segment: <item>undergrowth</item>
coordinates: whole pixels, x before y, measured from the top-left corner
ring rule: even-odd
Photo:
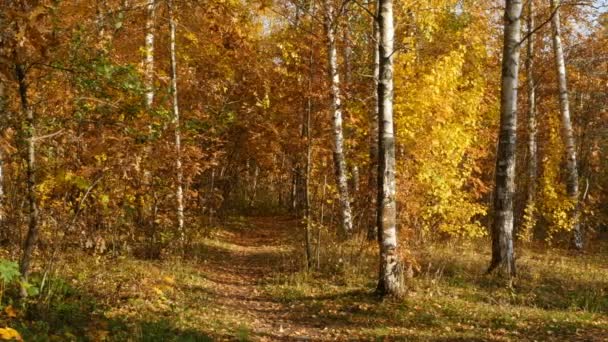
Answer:
[[[406,280],[407,294],[403,299],[382,299],[374,294],[377,271],[377,245],[359,236],[345,243],[330,236],[322,236],[324,242],[311,269],[305,269],[301,234],[286,233],[290,246],[278,244],[245,245],[234,240],[253,229],[246,219],[234,219],[230,225],[210,231],[193,241],[189,252],[183,257],[169,256],[162,260],[140,260],[127,256],[98,256],[76,252],[60,256],[52,272],[36,269],[30,278],[31,286],[41,290],[24,301],[18,299],[18,283],[3,283],[0,325],[17,331],[25,341],[167,341],[256,340],[261,338],[257,317],[244,315],[226,307],[220,296],[228,296],[217,277],[231,267],[234,273],[264,266],[265,274],[252,286],[265,300],[278,303],[282,309],[283,321],[309,325],[336,340],[508,340],[566,340],[599,341],[608,339],[608,275],[604,248],[598,248],[586,254],[573,254],[565,250],[531,247],[518,249],[518,277],[509,288],[502,279],[484,273],[489,257],[488,241],[438,243],[410,246],[411,256],[417,262],[413,277]],[[255,258],[246,260],[259,264],[239,265],[248,253]]]

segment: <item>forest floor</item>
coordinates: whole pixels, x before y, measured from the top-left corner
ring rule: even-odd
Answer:
[[[5,309],[0,318],[0,323],[14,327],[29,341],[213,341],[217,340],[264,341],[404,340],[409,341],[608,341],[608,268],[605,249],[584,256],[526,250],[519,258],[519,276],[513,288],[505,287],[500,280],[482,274],[489,256],[485,246],[465,243],[429,246],[414,255],[421,266],[417,276],[408,282],[408,293],[403,300],[381,299],[373,294],[376,247],[358,238],[347,246],[333,243],[323,252],[321,269],[314,272],[302,272],[302,234],[292,219],[281,217],[236,217],[194,243],[188,258],[167,258],[161,261],[138,260],[132,258],[83,255],[62,259],[60,265],[62,278],[52,279],[48,288],[28,310],[20,312],[18,308]]]

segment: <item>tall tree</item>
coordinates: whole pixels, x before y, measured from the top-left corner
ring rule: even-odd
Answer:
[[[153,104],[155,92],[154,91],[154,52],[155,30],[155,24],[156,0],[148,0],[146,7],[145,36],[144,61],[145,96],[145,102],[147,109],[151,108]]]
[[[352,232],[352,217],[348,185],[347,168],[344,150],[344,141],[341,98],[340,81],[336,43],[335,32],[337,17],[333,7],[332,0],[325,0],[325,28],[328,47],[328,65],[331,87],[331,104],[334,144],[334,158],[336,178],[340,205],[341,219],[341,233],[348,237]]]
[[[521,0],[507,0],[504,13],[504,27],[501,88],[500,123],[496,161],[495,174],[494,207],[494,218],[492,228],[492,257],[488,272],[498,269],[504,270],[507,276],[511,277],[516,274],[513,243],[513,229],[514,225],[513,204],[513,198],[515,187],[516,146],[517,130],[517,94],[520,53],[521,25],[522,4]]]
[[[303,117],[301,136],[305,141],[305,154],[303,182],[304,190],[304,199],[305,237],[307,264],[309,268],[313,266],[312,233],[311,198],[310,184],[310,179],[312,163],[312,143],[311,124],[313,105],[313,97],[314,59],[314,36],[311,35],[310,39],[308,65],[308,78],[306,102],[306,106],[305,113]],[[309,4],[311,16],[310,23],[310,31],[312,32],[314,28],[314,17],[316,8],[314,0],[310,0]]]
[[[377,188],[378,184],[377,182],[378,178],[377,174],[378,168],[378,149],[379,129],[378,83],[380,72],[380,55],[379,48],[380,34],[378,22],[379,2],[374,0],[375,10],[375,17],[372,17],[372,38],[371,40],[373,48],[373,74],[372,91],[373,105],[370,111],[369,126],[369,137],[370,141],[369,158],[368,182],[371,195],[371,203],[372,217],[377,217],[377,211],[376,198],[373,193]],[[372,219],[368,227],[368,240],[373,240],[379,238],[377,223]]]
[[[154,85],[154,60],[155,32],[156,0],[148,0],[146,5],[145,22],[144,53],[143,63],[144,69],[144,100],[145,108],[149,116],[153,107],[155,94]],[[146,196],[148,189],[154,190],[152,187],[152,175],[148,163],[148,159],[152,152],[152,146],[146,139],[142,155],[138,155],[136,163],[142,165],[141,190],[136,194],[138,224],[143,227],[148,227],[148,206]],[[151,135],[152,127],[148,124],[148,134]],[[153,233],[149,231],[149,238],[153,240]],[[150,224],[154,226],[154,218]]]
[[[6,209],[5,208],[6,205],[5,200],[4,173],[4,154],[0,146],[0,238],[6,235],[7,230],[5,228]],[[4,117],[8,117],[8,115],[5,103],[5,88],[4,83],[0,80],[0,112]]]
[[[183,186],[183,173],[181,157],[181,143],[180,118],[178,100],[177,75],[176,44],[176,28],[174,15],[173,0],[168,0],[169,17],[170,25],[170,45],[171,67],[171,85],[173,117],[175,140],[175,149],[176,155],[175,164],[177,181],[176,188],[176,198],[178,231],[183,242],[185,241],[184,222],[184,209]]]
[[[19,61],[15,67],[16,74],[19,87],[19,92],[21,103],[21,109],[25,119],[25,136],[27,147],[27,155],[26,159],[27,165],[27,188],[26,188],[28,207],[28,229],[22,255],[20,262],[20,270],[23,283],[27,282],[30,268],[30,263],[33,251],[36,245],[38,236],[38,212],[36,190],[36,172],[35,155],[36,151],[35,144],[35,124],[34,113],[29,103],[26,76],[26,67]],[[22,296],[27,296],[26,288],[22,286]]]
[[[401,266],[399,261],[397,231],[396,226],[396,184],[395,173],[396,169],[395,154],[395,143],[393,117],[393,72],[394,38],[393,0],[379,0],[379,8],[377,18],[379,30],[379,65],[378,96],[378,121],[379,131],[378,150],[379,154],[378,173],[377,223],[379,236],[380,258],[380,271],[377,292],[383,295],[400,295],[403,290]]]
[[[578,169],[576,145],[574,135],[571,119],[567,79],[567,73],[563,48],[561,38],[561,30],[560,13],[559,8],[560,4],[559,0],[551,0],[551,7],[554,13],[551,21],[553,46],[558,83],[559,98],[562,127],[562,136],[565,144],[566,170],[567,175],[566,182],[567,193],[573,204],[574,208],[572,211],[572,229],[574,236],[574,246],[578,249],[582,249],[583,245],[582,234],[579,219],[579,188]]]
[[[534,15],[534,0],[528,0],[527,7],[527,49],[525,65],[527,82],[526,85],[528,105],[527,116],[528,142],[527,141],[528,159],[528,176],[526,206],[526,214],[527,216],[525,224],[528,225],[523,233],[528,239],[535,222],[536,202],[536,187],[538,171],[537,138],[536,98],[536,84],[534,72],[534,28],[535,24]]]

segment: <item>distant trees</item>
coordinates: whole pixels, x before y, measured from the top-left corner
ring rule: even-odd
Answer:
[[[323,248],[355,244],[334,237],[365,235],[379,245],[378,292],[390,295],[400,292],[401,259],[410,257],[403,245],[412,240],[492,237],[493,253],[490,270],[501,269],[515,275],[513,233],[521,220],[530,238],[559,244],[574,234],[576,245],[581,247],[583,229],[591,241],[594,229],[608,224],[606,161],[606,94],[605,87],[606,21],[587,19],[595,10],[579,3],[539,1],[508,1],[504,19],[505,35],[498,36],[496,10],[481,0],[435,0],[422,10],[419,1],[276,0],[271,2],[225,1],[109,1],[76,2],[0,0],[0,79],[2,90],[0,199],[4,208],[2,241],[22,252],[22,274],[58,249],[81,248],[97,253],[130,253],[151,259],[172,252],[175,240],[188,244],[232,214],[292,214],[302,220],[299,226],[308,267],[324,263]],[[525,74],[518,75],[519,49],[527,46]],[[523,4],[528,4],[526,36],[519,33]],[[528,143],[516,148],[518,128]],[[517,103],[527,104],[519,110],[528,117],[518,123]],[[522,76],[522,100],[518,102],[517,77]],[[516,185],[522,188],[521,194],[513,195]],[[35,250],[37,236],[43,248]]]

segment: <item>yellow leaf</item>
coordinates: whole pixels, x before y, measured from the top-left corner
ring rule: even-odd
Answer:
[[[19,332],[14,329],[7,327],[5,328],[0,328],[0,339],[9,341],[12,340],[23,341],[23,340]]]
[[[153,287],[152,289],[156,294],[160,296],[164,296],[164,292],[159,288],[157,287]]]
[[[170,276],[166,276],[163,278],[164,282],[165,282],[170,285],[175,285],[175,278]]]

